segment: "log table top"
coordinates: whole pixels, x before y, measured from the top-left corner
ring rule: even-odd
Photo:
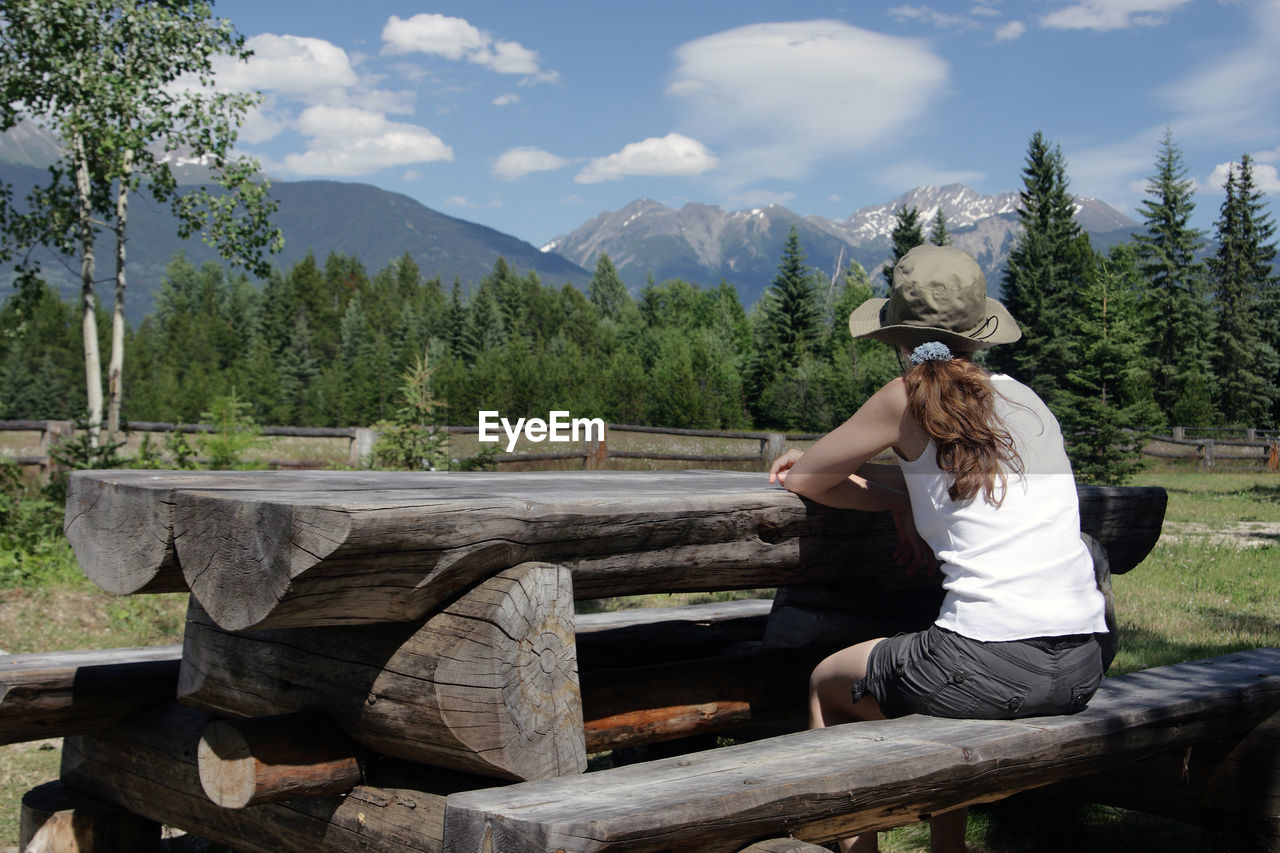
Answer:
[[[76,472],[71,476],[65,529],[85,573],[102,588],[119,594],[189,589],[214,622],[226,630],[377,623],[418,619],[485,578],[532,560],[569,567],[575,598],[590,598],[639,593],[766,587],[865,575],[869,583],[892,587],[926,583],[892,565],[893,527],[887,514],[834,510],[813,504],[768,483],[764,473],[710,471],[425,472],[312,471],[203,472],[113,470]],[[1114,574],[1139,563],[1158,538],[1166,500],[1162,489],[1080,487],[1082,527],[1109,548]]]

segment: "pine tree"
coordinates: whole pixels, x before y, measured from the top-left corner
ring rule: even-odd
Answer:
[[[588,291],[590,301],[598,309],[603,317],[609,320],[616,321],[620,319],[626,305],[631,301],[626,288],[609,257],[606,253],[600,253]]]
[[[1180,151],[1166,130],[1157,155],[1155,175],[1148,180],[1146,200],[1141,205],[1146,231],[1136,235],[1142,272],[1147,281],[1146,314],[1152,325],[1152,351],[1156,361],[1156,399],[1172,423],[1190,426],[1204,425],[1214,417],[1207,393],[1212,384],[1208,342],[1213,331],[1205,293],[1206,269],[1195,256],[1202,245],[1201,233],[1190,225],[1194,204],[1194,182],[1187,178]]]
[[[909,251],[925,242],[921,224],[919,218],[919,210],[915,207],[907,208],[905,204],[895,212],[895,223],[891,233],[892,256],[882,269],[882,273],[890,288],[893,282],[893,273],[898,261]]]
[[[929,240],[931,244],[938,246],[950,245],[950,236],[947,227],[946,217],[940,205],[932,222]]]
[[[790,230],[776,276],[766,293],[765,300],[767,331],[770,346],[786,365],[795,366],[805,352],[811,350],[817,340],[819,320],[816,296],[812,284],[811,272],[805,263],[805,255],[800,245],[797,231],[793,226]]]
[[[1224,199],[1216,225],[1218,250],[1208,261],[1217,333],[1214,340],[1215,404],[1226,417],[1243,426],[1269,425],[1277,396],[1275,381],[1277,369],[1276,352],[1267,338],[1262,296],[1275,281],[1273,266],[1275,247],[1265,242],[1274,229],[1266,215],[1261,213],[1260,193],[1254,188],[1251,161],[1247,154],[1242,158],[1238,180],[1234,166],[1228,168]]]
[[[1151,360],[1145,353],[1145,340],[1139,319],[1138,300],[1141,288],[1134,250],[1126,244],[1117,247],[1088,280],[1080,299],[1080,309],[1063,332],[1078,342],[1079,359],[1066,375],[1059,414],[1074,472],[1081,482],[1120,486],[1143,465],[1142,447],[1146,438],[1163,420],[1152,393]]]
[[[1073,340],[1062,332],[1078,309],[1077,300],[1094,265],[1094,255],[1088,239],[1074,218],[1074,202],[1069,192],[1064,160],[1059,146],[1049,144],[1038,130],[1030,141],[1023,174],[1024,188],[1020,193],[1019,220],[1023,230],[1006,264],[1002,286],[1002,300],[1022,328],[1023,338],[1012,346],[997,348],[990,356],[991,363],[1029,384],[1057,411],[1057,395],[1062,379],[1078,360]]]

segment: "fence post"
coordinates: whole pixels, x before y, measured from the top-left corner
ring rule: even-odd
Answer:
[[[363,427],[356,427],[353,432],[349,447],[349,464],[353,467],[362,467],[367,464],[371,456],[373,447],[376,441],[377,432],[371,428]]]
[[[73,437],[74,431],[74,424],[70,421],[58,421],[50,420],[45,422],[45,427],[41,434],[41,439],[39,445],[38,454],[43,460],[41,464],[41,474],[43,482],[48,483],[61,466],[56,465],[51,454],[52,449],[60,443]]]
[[[608,470],[607,425],[605,431],[601,433],[598,440],[589,438],[585,443],[587,452],[586,465],[587,470]],[[587,435],[591,434],[589,429]]]
[[[1215,443],[1213,439],[1205,439],[1202,446],[1202,454],[1201,463],[1203,468],[1210,468],[1214,467],[1214,449]]]
[[[761,441],[761,463],[763,468],[767,470],[774,460],[783,453],[787,435],[780,433],[768,433]]]
[[[1172,426],[1172,437],[1176,440],[1185,440],[1185,427],[1179,426]]]

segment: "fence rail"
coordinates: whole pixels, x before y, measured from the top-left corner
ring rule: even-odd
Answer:
[[[529,440],[521,441],[519,448],[496,455],[498,468],[516,468],[552,464],[577,463],[588,469],[609,469],[636,463],[694,463],[700,465],[766,467],[788,444],[814,442],[821,434],[689,429],[607,423],[603,436],[574,443],[573,447],[550,451],[532,450]],[[1189,461],[1210,469],[1220,462],[1255,462],[1272,469],[1280,468],[1280,431],[1248,428],[1173,428],[1170,435],[1152,437],[1142,451],[1147,457]],[[366,427],[329,428],[270,426],[261,428],[262,436],[305,442],[329,441],[327,458],[294,447],[289,454],[273,448],[274,454],[254,460],[269,467],[329,467],[335,464],[357,467],[368,463],[378,433]],[[46,479],[54,469],[51,448],[75,435],[73,422],[52,420],[0,420],[0,454]],[[144,435],[160,433],[209,434],[217,428],[206,424],[130,422],[125,437],[137,443]],[[444,427],[460,450],[482,451],[478,425]],[[677,452],[680,448],[645,446],[645,438],[676,439],[691,446],[691,452]],[[11,435],[26,433],[25,440]]]

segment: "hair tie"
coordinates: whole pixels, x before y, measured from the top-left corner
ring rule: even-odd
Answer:
[[[953,358],[951,350],[945,344],[935,341],[930,341],[917,346],[909,356],[909,360],[912,365],[918,365],[926,361],[949,361]]]

